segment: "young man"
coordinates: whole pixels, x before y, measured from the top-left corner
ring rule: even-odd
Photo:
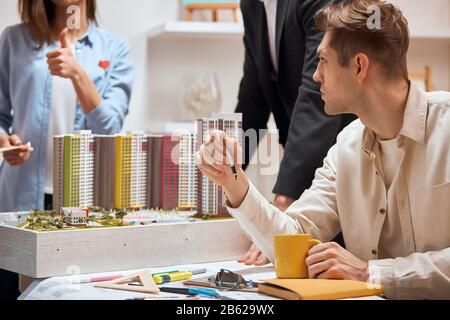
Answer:
[[[408,81],[406,57],[409,44],[408,25],[400,10],[389,3],[371,0],[355,0],[340,4],[334,4],[317,13],[315,19],[318,27],[326,33],[317,51],[320,61],[313,78],[320,83],[326,112],[331,115],[352,112],[360,118],[344,129],[324,160],[323,167],[317,170],[312,186],[283,214],[263,198],[247,179],[243,171],[237,165],[238,177],[234,178],[229,166],[213,156],[222,153],[221,142],[224,133],[214,133],[210,142],[203,146],[197,155],[200,169],[224,189],[227,194],[230,212],[267,256],[273,260],[273,235],[281,233],[308,233],[325,242],[312,248],[306,261],[310,278],[349,279],[379,283],[384,286],[386,297],[393,299],[417,299],[450,298],[450,144],[450,93],[442,92],[426,93]],[[330,241],[340,230],[343,234],[347,250]],[[379,28],[371,26],[373,4],[379,9]]]
[[[335,143],[338,133],[354,119],[354,115],[341,115],[330,117],[324,112],[318,84],[313,81],[313,75],[318,63],[315,53],[324,33],[317,29],[314,23],[314,13],[331,3],[331,0],[241,0],[241,7],[245,29],[244,43],[245,51],[244,72],[239,91],[236,112],[243,114],[243,131],[266,129],[269,116],[273,114],[279,133],[279,142],[284,148],[284,156],[280,165],[276,184],[273,189],[275,196],[273,203],[282,211],[286,210],[311,184],[316,169],[321,166],[324,157],[331,146]],[[264,264],[269,261],[254,248],[239,260],[248,264]],[[256,145],[245,147],[247,164]]]

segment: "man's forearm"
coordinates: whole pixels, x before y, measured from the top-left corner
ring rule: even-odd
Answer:
[[[237,208],[241,205],[244,200],[249,188],[249,182],[244,172],[241,168],[237,168],[237,180],[231,179],[223,188],[226,194],[229,203],[233,208]]]
[[[391,299],[450,299],[450,247],[444,250],[424,253],[415,253],[407,257],[401,257],[394,259],[386,259],[369,261],[369,281],[376,284],[380,284],[384,286],[386,296]]]

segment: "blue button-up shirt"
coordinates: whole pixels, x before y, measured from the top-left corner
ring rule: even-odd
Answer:
[[[53,170],[46,167],[47,143],[53,143],[48,135],[50,117],[53,81],[48,68],[46,54],[59,48],[59,43],[45,44],[40,50],[36,50],[37,45],[28,29],[22,25],[16,25],[6,29],[2,34],[0,40],[0,134],[17,134],[24,143],[30,141],[34,149],[29,160],[20,166],[11,166],[4,161],[0,168],[0,212],[43,208],[45,174],[45,170]],[[102,98],[101,105],[86,115],[77,103],[74,130],[90,129],[95,134],[114,134],[120,132],[124,119],[128,112],[128,107],[131,95],[133,79],[133,70],[129,47],[126,41],[117,35],[98,28],[91,23],[86,34],[75,44],[75,54],[78,62],[90,76]],[[100,66],[100,61],[109,61],[110,65],[105,69]]]

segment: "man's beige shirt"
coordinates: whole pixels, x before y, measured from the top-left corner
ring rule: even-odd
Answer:
[[[317,170],[312,186],[284,214],[271,204],[251,185],[242,205],[238,209],[229,208],[230,213],[234,216],[260,249],[273,261],[273,235],[283,233],[307,233],[322,241],[330,241],[342,230],[347,250],[359,258],[369,262],[370,282],[383,284],[387,298],[399,299],[450,298],[450,92],[426,93],[416,86],[411,85],[402,128],[398,138],[398,145],[402,153],[401,163],[389,190],[386,189],[380,155],[380,146],[374,133],[357,120],[344,129],[338,137],[337,142],[329,151],[322,168]]]

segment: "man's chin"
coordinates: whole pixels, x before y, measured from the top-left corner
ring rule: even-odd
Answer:
[[[334,116],[340,114],[337,110],[331,107],[325,103],[325,105],[324,110],[326,114],[330,116]]]

